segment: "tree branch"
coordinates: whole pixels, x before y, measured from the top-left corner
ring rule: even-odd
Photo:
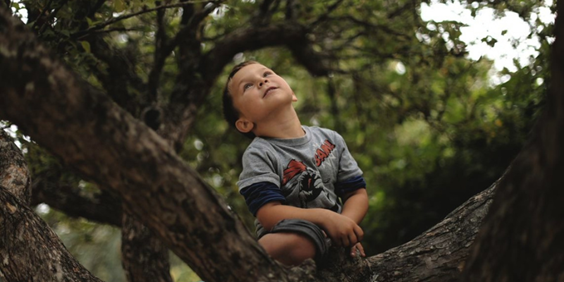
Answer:
[[[318,58],[311,48],[306,36],[307,34],[307,28],[295,22],[283,22],[264,27],[256,27],[238,29],[227,35],[216,43],[214,48],[204,55],[200,64],[204,77],[214,79],[220,74],[223,69],[232,59],[235,54],[245,51],[250,51],[273,46],[289,46],[295,56],[297,56],[298,61],[303,62],[305,66],[311,74],[321,76],[327,74],[327,68]]]
[[[102,29],[107,26],[123,20],[143,14],[152,12],[164,9],[183,7],[189,4],[202,2],[204,1],[186,1],[188,2],[183,2],[171,4],[166,4],[155,7],[150,9],[144,8],[143,10],[136,12],[120,16],[109,20],[102,23],[97,24],[85,30],[79,31],[75,33],[71,34],[71,38],[79,38],[88,34],[93,31]]]
[[[122,262],[128,281],[133,282],[172,282],[170,271],[169,255],[168,250],[161,240],[155,237],[151,231],[137,220],[127,213],[123,214],[122,242],[121,246]]]
[[[328,7],[326,12],[321,15],[314,21],[311,24],[307,25],[311,27],[309,28],[313,28],[318,25],[322,22],[326,20],[333,11],[341,4],[342,4],[343,0],[337,0],[337,1]]]
[[[2,129],[0,129],[0,186],[3,186],[9,192],[17,197],[25,204],[29,204],[31,195],[30,184],[31,181],[25,160],[19,149],[13,142],[12,138]]]
[[[35,19],[33,22],[32,29],[33,30],[35,30],[37,26],[38,20],[41,18],[39,17],[45,16],[46,11],[48,11],[51,7],[51,3],[52,5],[53,0],[49,0],[45,6],[44,9],[41,10],[39,14]]]
[[[471,198],[451,213],[442,221],[411,241],[382,253],[354,263],[348,262],[343,263],[338,257],[330,260],[330,264],[324,267],[318,276],[319,281],[324,281],[333,277],[339,281],[394,282],[402,282],[423,281],[432,282],[459,281],[461,277],[461,272],[464,267],[464,263],[469,254],[470,245],[477,235],[481,222],[487,213],[492,201],[497,181],[488,189]]]
[[[250,21],[253,26],[258,26],[267,25],[270,21],[272,14],[278,9],[280,2],[280,0],[263,0],[261,4],[260,3],[259,8],[255,15],[252,17]],[[271,7],[274,2],[275,6],[271,9]]]
[[[30,209],[13,195],[7,191],[6,187],[0,186],[0,255],[0,269],[9,281],[49,281],[64,277],[64,281],[102,281],[95,277],[75,260],[68,252],[55,233]]]
[[[23,155],[6,132],[0,129],[0,269],[7,281],[51,281],[65,277],[64,281],[100,281],[84,268],[70,255],[57,236],[26,204],[29,200],[30,184],[30,179]]]
[[[148,79],[148,101],[153,103],[157,101],[157,90],[159,83],[161,73],[166,59],[172,50],[173,48],[168,48],[163,50],[166,45],[168,40],[166,34],[164,26],[164,9],[159,9],[161,10],[157,10],[157,31],[155,41],[154,64],[149,74]],[[160,6],[160,0],[154,3]]]
[[[146,84],[135,71],[135,50],[130,50],[137,46],[127,46],[121,49],[117,49],[112,47],[100,36],[93,35],[87,39],[91,46],[91,52],[99,59],[107,64],[107,69],[108,73],[101,73],[95,65],[91,67],[92,71],[98,78],[108,93],[116,103],[137,117],[142,108],[148,104],[146,101],[142,101],[130,88],[134,89],[140,93],[145,93],[146,89]]]
[[[68,216],[73,217],[81,217],[91,221],[121,227],[121,220],[122,212],[121,201],[115,196],[104,190],[93,195],[85,195],[79,188],[59,182],[58,173],[49,170],[37,175],[36,174],[32,186],[32,196],[31,205],[33,206],[41,203],[45,203],[51,207],[63,212]]]

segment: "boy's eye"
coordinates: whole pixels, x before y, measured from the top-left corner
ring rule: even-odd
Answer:
[[[263,76],[264,77],[266,77],[272,74],[272,72],[268,71],[264,73]]]
[[[250,83],[248,83],[244,85],[243,90],[246,90],[252,86],[252,84]]]

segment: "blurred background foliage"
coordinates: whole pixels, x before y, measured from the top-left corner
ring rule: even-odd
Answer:
[[[308,35],[314,43],[314,49],[324,55],[335,71],[324,77],[313,77],[283,48],[269,48],[238,54],[231,65],[250,59],[257,60],[272,68],[289,82],[299,100],[295,105],[303,124],[332,128],[341,133],[364,173],[370,198],[370,209],[362,225],[365,231],[364,247],[371,256],[410,240],[438,222],[471,196],[488,187],[500,177],[523,145],[543,103],[549,76],[547,61],[552,26],[538,18],[539,7],[555,8],[552,2],[527,0],[489,1],[466,1],[461,3],[474,14],[483,9],[494,9],[499,17],[515,12],[531,27],[529,37],[538,39],[537,53],[526,65],[515,61],[515,70],[493,70],[493,62],[485,58],[473,60],[467,58],[466,43],[460,39],[462,23],[455,21],[424,21],[420,15],[420,7],[431,1],[345,0],[331,14],[331,19],[318,24]],[[241,170],[240,158],[250,141],[227,126],[222,117],[221,94],[230,65],[201,107],[195,124],[180,154],[211,185],[220,192],[251,230],[253,220],[235,183]],[[119,255],[120,229],[79,218],[70,218],[42,203],[35,208],[57,233],[72,253],[94,274],[106,281],[125,281]],[[108,44],[125,49],[134,56],[137,74],[146,78],[154,60],[155,13],[144,13],[118,22],[103,30]],[[27,24],[38,30],[38,36],[79,73],[94,85],[101,86],[92,69],[104,72],[106,65],[90,53],[88,43],[73,35],[72,25],[46,25],[38,19],[27,18]],[[203,50],[211,48],[217,38],[249,23],[249,16],[258,11],[258,2],[248,1],[226,1],[206,19]],[[111,18],[145,9],[151,4],[138,0],[106,0],[89,25],[94,26]],[[11,127],[25,153],[33,174],[39,174],[48,167],[61,166],[58,161]],[[42,9],[50,2],[58,9],[55,21],[73,21],[74,5],[82,5],[80,1],[26,1],[12,3],[13,10],[26,18],[26,6]],[[307,23],[317,18],[335,1],[279,1],[280,5],[296,5],[296,20]],[[168,60],[161,79],[160,92],[169,94],[174,86],[177,69],[173,55]],[[176,281],[198,281],[197,277],[179,259],[173,258],[171,273]],[[180,30],[179,8],[165,10],[166,32],[171,34]],[[64,182],[80,187],[86,193],[98,193],[96,186],[68,173],[61,176]],[[280,9],[272,19],[284,18],[284,10]],[[495,46],[496,39],[489,37],[483,41]]]

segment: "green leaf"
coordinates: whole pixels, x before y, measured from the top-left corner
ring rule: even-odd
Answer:
[[[487,44],[492,47],[494,47],[497,42],[498,41],[494,38],[490,36],[488,36],[484,38],[483,37],[481,41],[486,43]]]
[[[121,12],[125,9],[126,5],[124,1],[122,0],[114,0],[113,3],[114,8],[115,12]]]
[[[80,42],[84,50],[88,53],[92,52],[91,51],[91,47],[89,42],[85,41],[82,41]]]

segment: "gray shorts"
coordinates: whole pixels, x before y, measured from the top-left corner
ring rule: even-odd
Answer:
[[[331,244],[330,238],[326,237],[322,229],[313,223],[305,220],[297,219],[285,219],[280,221],[273,227],[271,231],[267,233],[263,233],[259,238],[269,233],[287,232],[298,233],[304,235],[313,241],[316,248],[316,252],[315,261],[318,263],[322,262],[327,255]]]

